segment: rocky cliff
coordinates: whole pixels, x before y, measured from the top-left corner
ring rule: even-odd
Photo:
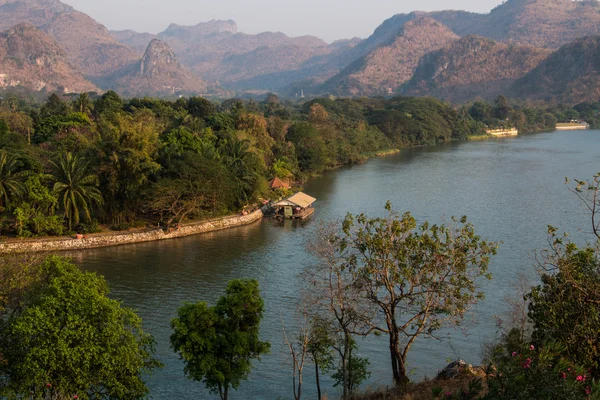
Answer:
[[[0,35],[0,88],[15,87],[19,86],[29,90],[65,93],[94,91],[98,91],[97,87],[82,76],[70,63],[64,51],[52,39],[30,24],[19,24]]]
[[[158,96],[182,94],[204,94],[208,89],[207,84],[195,76],[180,64],[169,45],[158,39],[153,39],[148,46],[141,60],[121,72],[119,76],[115,76],[113,85],[123,94],[133,96]]]

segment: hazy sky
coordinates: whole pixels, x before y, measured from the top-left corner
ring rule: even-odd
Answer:
[[[156,33],[164,30],[172,21],[181,25],[191,25],[214,19],[234,19],[238,24],[239,31],[247,33],[257,33],[267,31],[280,31],[292,36],[311,34],[330,42],[338,39],[369,36],[382,21],[398,13],[405,13],[416,10],[427,11],[447,9],[456,9],[487,13],[502,0],[429,0],[411,1],[375,0],[188,0],[62,0],[77,9],[88,14],[110,29],[132,29],[138,31]]]

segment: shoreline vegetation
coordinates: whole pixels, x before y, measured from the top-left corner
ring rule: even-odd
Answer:
[[[493,103],[478,101],[462,105],[455,105],[430,98],[363,98],[347,99],[319,98],[304,102],[285,101],[270,93],[263,101],[232,99],[216,103],[200,97],[181,98],[175,101],[146,98],[124,99],[110,90],[98,98],[86,93],[67,97],[51,96],[42,104],[11,96],[0,99],[0,238],[46,238],[95,234],[104,226],[114,232],[141,226],[161,226],[167,230],[188,222],[234,214],[266,199],[285,197],[289,191],[269,187],[275,178],[297,189],[309,178],[345,165],[360,164],[370,157],[397,154],[401,149],[455,141],[488,139],[486,129],[515,129],[523,133],[553,130],[559,121],[585,120],[597,127],[600,103],[583,103],[574,107],[519,104],[500,95]]]
[[[264,216],[261,209],[257,209],[249,213],[226,216],[214,219],[209,219],[186,223],[172,228],[167,232],[161,228],[142,228],[124,232],[105,232],[87,235],[77,235],[73,237],[58,237],[39,239],[13,239],[0,243],[0,255],[7,254],[35,252],[49,252],[88,249],[146,242],[179,238],[222,230],[251,224],[260,220]]]

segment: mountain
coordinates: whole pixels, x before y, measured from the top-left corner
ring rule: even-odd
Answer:
[[[149,33],[141,33],[131,30],[122,30],[120,31],[109,31],[110,35],[119,42],[123,44],[132,49],[141,56],[144,54],[146,49],[148,45],[153,39],[157,39],[159,37],[157,35]]]
[[[507,91],[516,81],[534,68],[553,51],[514,44],[499,43],[479,36],[469,35],[440,50],[425,55],[421,60],[411,80],[404,85],[402,89],[403,94],[414,96],[431,96],[454,102],[462,102],[478,98],[482,98],[490,100]]]
[[[579,39],[562,47],[550,56],[538,66],[522,78],[516,82],[512,88],[511,95],[527,99],[553,101],[571,104],[587,101],[597,101],[600,97],[600,36],[592,36]]]
[[[152,39],[140,61],[123,71],[118,72],[119,76],[114,76],[113,85],[122,93],[129,96],[165,96],[179,94],[202,94],[207,92],[208,88],[206,83],[199,78],[195,76],[180,64],[168,44],[158,39]]]
[[[420,60],[425,54],[443,47],[459,39],[451,30],[439,22],[427,17],[419,17],[406,23],[391,43],[377,48],[356,61],[329,80],[322,86],[322,91],[340,95],[340,94],[361,95],[369,96],[386,94],[395,90],[402,84],[410,79]]]
[[[0,30],[4,31],[23,22],[27,22],[35,26],[39,26],[43,25],[57,16],[62,13],[68,13],[76,11],[72,7],[57,0],[0,0]]]
[[[140,52],[147,40],[157,38],[169,44],[181,62],[197,75],[208,81],[217,81],[229,88],[239,88],[238,82],[250,80],[259,76],[288,71],[296,69],[309,59],[331,53],[336,47],[330,49],[327,43],[313,36],[290,37],[280,32],[268,32],[252,35],[238,32],[237,24],[231,20],[213,20],[192,26],[172,24],[164,31],[156,35],[147,34],[130,31],[116,31],[110,32],[114,38]]]
[[[83,77],[69,62],[64,51],[52,39],[32,25],[28,24],[20,24],[0,34],[0,88],[17,86],[36,91],[45,90],[49,92],[56,91],[62,93],[97,91],[97,87]]]
[[[493,10],[470,29],[471,33],[475,33],[498,41],[515,41],[539,47],[557,48],[578,38],[590,35],[600,34],[600,3],[595,0],[576,1],[570,0],[507,0]]]
[[[87,78],[99,85],[105,86],[107,75],[136,61],[139,57],[134,51],[118,42],[111,36],[106,28],[84,13],[76,11],[71,7],[57,0],[0,0],[0,26],[6,29],[15,24],[25,22],[33,25],[52,36],[65,53],[73,65],[79,69]]]

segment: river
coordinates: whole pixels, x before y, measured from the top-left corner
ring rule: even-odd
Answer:
[[[212,304],[222,295],[229,279],[251,277],[259,280],[266,307],[260,335],[272,343],[272,351],[258,362],[248,381],[232,394],[231,398],[258,399],[293,398],[291,390],[291,373],[282,333],[282,320],[290,327],[294,322],[294,310],[300,284],[298,274],[312,262],[304,246],[320,221],[342,218],[348,212],[382,215],[386,201],[390,200],[398,212],[410,211],[421,221],[444,222],[452,216],[467,215],[481,237],[502,243],[490,267],[495,279],[485,285],[486,299],[476,308],[467,334],[451,330],[442,332],[448,339],[440,341],[426,340],[419,341],[408,358],[414,380],[433,375],[452,359],[462,358],[472,363],[480,362],[482,345],[494,338],[496,330],[493,316],[504,312],[506,294],[510,296],[512,283],[520,270],[534,278],[533,251],[546,246],[546,230],[548,223],[570,233],[575,240],[590,239],[589,221],[577,198],[569,192],[564,182],[565,176],[587,179],[600,170],[600,131],[570,131],[538,134],[486,141],[462,142],[403,150],[397,155],[369,160],[366,164],[331,171],[306,183],[305,192],[317,198],[317,211],[309,221],[281,224],[267,219],[249,226],[174,240],[130,245],[68,253],[84,269],[106,276],[112,291],[111,296],[136,309],[143,319],[146,330],[156,336],[157,356],[166,366],[147,378],[153,399],[216,399],[202,385],[185,378],[182,363],[169,347],[170,322],[182,302],[206,301]],[[358,341],[362,354],[370,358],[372,376],[366,386],[389,385],[391,380],[385,336]],[[314,398],[313,371],[309,365],[306,371],[305,398]],[[327,393],[335,399],[337,392],[326,379]]]

